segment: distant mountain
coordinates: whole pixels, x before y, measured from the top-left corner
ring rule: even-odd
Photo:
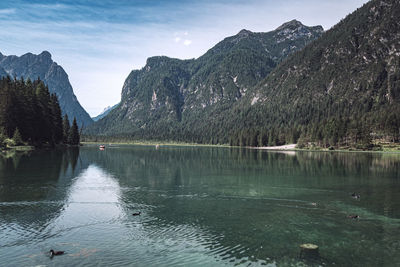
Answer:
[[[0,76],[4,76],[8,75],[14,77],[35,80],[39,77],[48,86],[51,93],[55,93],[58,97],[63,114],[67,114],[71,121],[75,116],[79,125],[89,126],[93,122],[89,115],[82,107],[74,94],[73,89],[69,81],[68,76],[64,69],[51,59],[51,54],[45,50],[41,54],[37,55],[30,53],[25,54],[19,57],[13,55],[9,56],[5,56],[0,53]]]
[[[96,122],[97,121],[105,117],[111,110],[115,109],[118,105],[119,104],[117,104],[113,106],[109,106],[105,108],[104,109],[100,114],[95,117],[92,117],[92,120]]]
[[[106,135],[128,135],[139,138],[176,139],[187,139],[200,141],[196,138],[205,135],[200,132],[192,132],[189,125],[206,123],[212,118],[207,116],[213,109],[221,112],[231,107],[246,95],[249,89],[253,87],[264,78],[283,60],[292,53],[300,49],[323,34],[322,26],[310,27],[305,26],[298,21],[294,20],[282,25],[274,31],[263,33],[256,33],[246,30],[242,30],[236,35],[223,40],[198,59],[182,60],[165,57],[152,57],[148,59],[145,67],[140,70],[135,70],[130,73],[126,80],[122,90],[121,104],[104,118],[87,129],[87,133]]]

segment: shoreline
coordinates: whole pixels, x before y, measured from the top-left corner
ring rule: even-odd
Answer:
[[[286,144],[288,145],[277,146],[273,146],[255,147],[250,147],[250,148],[262,150],[268,150],[285,151],[297,151],[301,150],[296,148],[297,144]]]
[[[384,154],[388,153],[393,154],[400,154],[400,150],[382,150],[378,151],[368,150],[357,150],[337,149],[331,150],[324,148],[307,149],[301,148],[296,148],[297,144],[289,144],[280,146],[260,147],[249,147],[231,146],[227,144],[223,145],[205,144],[186,143],[172,142],[159,142],[151,141],[147,142],[143,141],[136,142],[84,142],[80,143],[84,146],[89,145],[104,145],[108,146],[119,145],[127,145],[150,146],[172,146],[195,147],[209,147],[232,148],[242,148],[255,150],[266,151],[275,151],[298,152],[335,152],[358,153],[380,153]],[[400,149],[400,144],[398,145]]]
[[[189,143],[169,142],[159,142],[151,141],[147,142],[141,141],[137,141],[139,142],[81,142],[82,146],[89,145],[103,145],[107,146],[120,145],[128,145],[149,146],[177,146],[198,147],[221,147],[227,148],[232,147],[226,144],[215,145],[213,144],[203,144]]]
[[[35,150],[35,147],[34,146],[26,145],[22,145],[20,146],[16,146],[8,147],[4,149],[0,149],[0,152],[8,152],[13,151],[20,152],[31,151]]]

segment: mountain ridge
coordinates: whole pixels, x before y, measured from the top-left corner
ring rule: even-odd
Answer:
[[[150,58],[147,65],[140,70],[133,71],[125,82],[120,106],[92,127],[87,133],[130,139],[152,139],[214,144],[219,143],[244,146],[271,146],[297,142],[301,146],[338,147],[354,146],[369,150],[374,147],[372,140],[399,142],[400,135],[400,3],[396,0],[372,0],[356,10],[325,33],[318,27],[307,27],[295,20],[283,24],[274,31],[266,33],[255,33],[242,29],[238,34],[225,38],[197,59],[184,61],[165,57]]]
[[[299,28],[303,29],[299,34],[283,39],[277,30],[265,33],[256,33],[246,30],[241,30],[238,34],[226,38],[210,49],[203,55],[196,59],[181,60],[163,56],[149,57],[143,69],[131,71],[124,83],[121,94],[121,104],[107,116],[88,129],[88,133],[100,132],[102,134],[127,134],[131,132],[151,128],[169,127],[170,124],[183,122],[186,117],[201,113],[203,109],[211,106],[231,104],[237,101],[246,93],[247,89],[253,86],[263,78],[285,58],[291,53],[301,48],[322,34],[324,29],[320,26],[308,27],[301,24],[297,29],[288,29],[286,33],[291,34]],[[278,44],[277,38],[282,39]]]
[[[399,141],[400,131],[400,24],[399,19],[400,3],[394,0],[378,1],[373,0],[367,3],[341,21],[321,37],[286,59],[252,90],[229,114],[240,112],[244,115],[227,127],[231,129],[240,128],[233,130],[237,133],[230,136],[234,144],[255,145],[257,138],[260,145],[300,141],[301,144],[317,143],[321,146],[347,146],[352,143],[360,143],[370,147],[372,139]],[[267,143],[264,139],[270,139]],[[223,119],[219,117],[216,121]]]

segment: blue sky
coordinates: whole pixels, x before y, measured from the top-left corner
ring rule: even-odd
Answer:
[[[164,55],[177,58],[197,58],[222,39],[235,34],[244,28],[252,31],[261,32],[273,30],[285,22],[296,18],[308,26],[321,25],[327,30],[342,18],[364,4],[367,0],[290,0],[284,1],[262,0],[165,0],[161,1],[151,0],[67,0],[62,1],[36,0],[0,0],[0,52],[6,55],[21,55],[28,52],[37,53],[47,50],[52,54],[54,60],[66,70],[75,93],[83,107],[93,116],[98,114],[105,107],[119,102],[121,89],[125,79],[131,70],[142,68],[149,56]]]

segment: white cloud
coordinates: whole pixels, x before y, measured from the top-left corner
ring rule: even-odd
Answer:
[[[182,40],[181,39],[180,37],[175,37],[175,42],[178,43]]]
[[[8,8],[6,9],[0,9],[0,15],[8,15],[13,14],[17,11],[13,8]]]
[[[184,40],[183,44],[186,46],[188,46],[192,44],[192,41],[190,40],[186,40],[188,39]]]

